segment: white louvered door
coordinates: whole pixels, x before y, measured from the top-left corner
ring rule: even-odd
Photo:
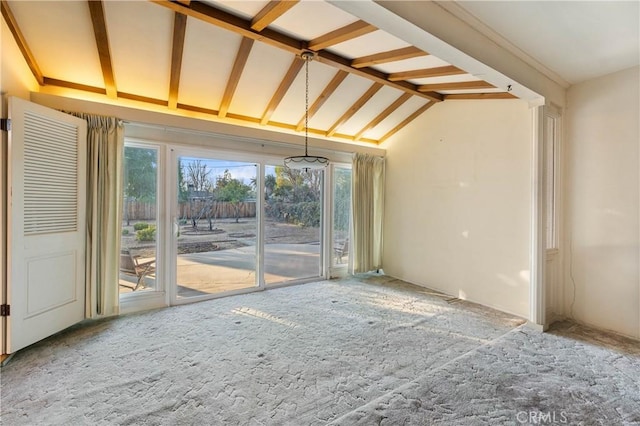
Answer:
[[[9,98],[9,113],[11,124],[8,141],[8,189],[9,195],[8,218],[8,278],[7,299],[10,307],[6,353],[11,353],[51,335],[84,319],[85,297],[86,153],[86,123],[78,118],[16,98]]]

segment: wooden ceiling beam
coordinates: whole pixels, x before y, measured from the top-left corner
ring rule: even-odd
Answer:
[[[92,86],[51,78],[45,76],[43,79],[43,85],[47,85],[61,87],[66,88],[105,95],[106,95],[106,89],[104,88]]]
[[[231,102],[241,76],[255,40],[249,38],[243,37],[224,93],[219,110],[218,115],[222,118],[226,116]]]
[[[427,53],[413,46],[403,48],[384,52],[383,52],[354,59],[350,64],[355,68],[360,68],[408,59],[418,57],[427,56]]]
[[[454,75],[466,74],[466,72],[454,66],[447,66],[423,69],[392,73],[387,76],[390,81],[401,81],[413,79],[435,77]]]
[[[326,48],[361,36],[377,30],[374,26],[363,21],[359,20],[341,28],[335,30],[309,41],[308,48],[311,50],[318,51]]]
[[[336,121],[326,133],[326,136],[329,137],[333,136],[337,129],[339,127],[352,117],[384,86],[380,83],[374,83],[340,118]]]
[[[27,43],[7,2],[3,0],[0,3],[1,12],[25,60],[38,84],[42,86],[45,84],[43,75],[36,61],[34,56],[29,48]]]
[[[87,1],[89,8],[97,47],[105,86],[107,96],[113,99],[117,98],[117,89],[112,65],[109,42],[104,12],[104,6],[102,0],[98,1]]]
[[[517,99],[517,97],[509,93],[505,92],[496,92],[492,93],[483,93],[461,94],[454,94],[444,95],[445,100],[486,100],[509,99]]]
[[[270,101],[261,119],[260,124],[264,125],[268,123],[273,113],[282,100],[303,66],[304,62],[300,57],[295,57],[282,81]]]
[[[380,71],[367,67],[358,69],[351,66],[350,60],[325,50],[317,52],[316,60],[325,64],[350,73],[399,90],[437,102],[443,101],[443,96],[435,92],[421,92],[417,91],[417,86],[411,83],[404,81],[391,81],[387,79],[388,75]]]
[[[293,38],[267,27],[259,33],[251,29],[251,22],[201,2],[192,2],[190,7],[185,7],[179,3],[163,0],[148,0],[152,2],[172,10],[203,21],[251,39],[257,40],[297,55],[308,49],[307,42]],[[351,66],[351,60],[321,49],[316,56],[319,61],[325,64],[361,77],[390,86],[408,93],[438,102],[443,100],[442,95],[434,92],[419,92],[416,85],[403,81],[393,82],[388,80],[386,74],[371,68],[365,67],[357,69]]]
[[[250,29],[260,32],[277,19],[298,3],[300,0],[272,0],[252,19]]]
[[[163,0],[149,0],[152,2],[168,8],[172,10],[236,33],[253,40],[258,40],[270,45],[287,51],[294,54],[300,54],[306,47],[306,43],[276,31],[266,28],[260,32],[255,31],[251,29],[251,21],[239,17],[201,2],[192,2],[189,8],[179,3]]]
[[[378,143],[380,144],[414,120],[431,107],[436,104],[433,102],[429,102],[421,107],[392,129],[379,139]]]
[[[170,79],[168,102],[168,107],[172,109],[177,109],[180,78],[181,72],[187,21],[187,16],[179,13],[174,13],[174,20],[172,48]]]
[[[311,119],[334,92],[345,79],[349,74],[347,71],[339,70],[332,79],[319,96],[310,107],[308,113],[308,118]],[[305,122],[305,115],[303,115],[296,126],[296,131],[300,131],[303,129]]]
[[[362,129],[354,136],[354,140],[356,141],[360,140],[365,132],[373,128],[383,121],[386,118],[398,108],[411,98],[411,94],[404,93]]]
[[[493,88],[496,87],[487,82],[483,81],[469,81],[465,82],[453,82],[449,83],[427,84],[418,86],[418,91],[429,91],[452,90],[463,90],[476,89]]]

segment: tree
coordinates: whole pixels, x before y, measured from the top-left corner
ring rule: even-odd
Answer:
[[[194,160],[187,163],[184,172],[186,175],[186,183],[193,191],[202,192],[207,192],[212,189],[213,185],[209,177],[212,171],[208,167],[208,165],[200,160]]]
[[[125,170],[123,190],[125,198],[125,219],[128,225],[130,225],[129,206],[130,201],[155,202],[157,189],[157,151],[153,149],[125,146],[124,151],[124,158]]]
[[[334,229],[337,230],[347,232],[349,231],[351,204],[351,169],[337,168],[336,167],[334,176],[335,180],[334,187]]]
[[[276,219],[296,223],[302,226],[320,226],[321,207],[320,203],[323,174],[321,170],[306,172],[278,166],[275,169],[275,177],[265,181],[265,196],[268,208],[267,214]],[[269,185],[273,187],[272,191],[268,191]]]
[[[126,146],[124,152],[126,168],[124,183],[124,195],[139,201],[150,202],[155,201],[157,188],[157,153],[155,149],[150,149]]]
[[[184,176],[182,161],[180,158],[178,161],[178,200],[180,204],[186,203],[188,200],[188,196],[187,185],[185,181]]]
[[[228,202],[233,206],[235,214],[236,223],[239,223],[239,218],[240,202],[246,200],[251,192],[252,188],[250,185],[245,184],[239,180],[232,177],[230,171],[226,169],[223,175],[217,179],[216,193],[218,201]]]
[[[196,229],[199,219],[203,218],[207,219],[209,226],[209,230],[213,230],[213,183],[210,178],[211,170],[206,163],[200,160],[189,160],[184,167],[180,163],[180,167],[186,176],[182,178],[186,184],[187,194],[190,206],[191,219],[193,228]]]

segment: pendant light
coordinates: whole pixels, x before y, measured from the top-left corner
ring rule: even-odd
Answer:
[[[301,54],[301,58],[305,61],[305,131],[304,139],[305,145],[305,154],[302,156],[291,156],[284,159],[285,166],[291,169],[302,170],[306,172],[312,170],[323,169],[329,164],[329,160],[325,157],[308,155],[308,142],[309,96],[309,63],[314,57],[314,53],[310,51],[306,51]]]

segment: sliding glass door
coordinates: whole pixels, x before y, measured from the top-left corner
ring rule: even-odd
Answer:
[[[121,239],[121,250],[119,264],[119,288],[120,294],[124,294],[154,291],[159,291],[156,274],[158,214],[158,180],[159,150],[157,146],[128,142],[124,146],[123,198],[123,207],[122,222],[120,231]]]
[[[175,300],[199,298],[206,298],[213,294],[230,293],[258,286],[257,272],[257,247],[258,221],[256,195],[258,163],[235,161],[195,155],[176,155],[177,183],[174,232],[175,248]]]
[[[318,277],[322,276],[322,241],[323,205],[322,201],[323,171],[311,171],[307,172],[287,169],[283,166],[266,165],[264,177],[264,218],[265,222],[264,251],[264,281],[267,286],[291,281]]]

